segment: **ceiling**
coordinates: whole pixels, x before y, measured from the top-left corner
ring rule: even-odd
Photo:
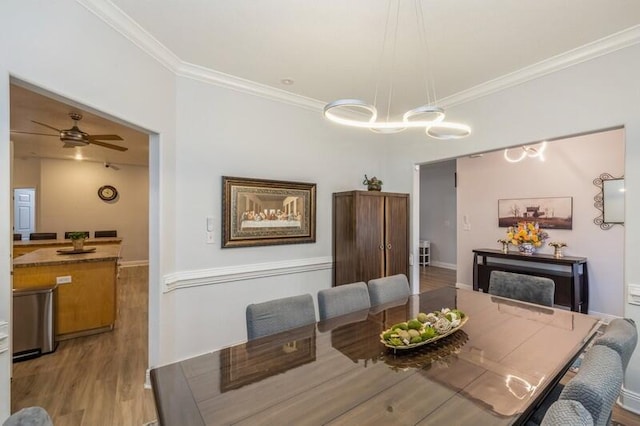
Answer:
[[[396,60],[392,60],[391,48],[382,62],[394,65],[394,71],[380,68],[388,0],[324,0],[320,1],[282,0],[146,0],[110,0],[182,61],[325,102],[343,98],[357,98],[372,103],[377,80],[383,78],[381,93],[387,93],[389,78],[393,81],[392,109],[400,114],[408,109],[425,104],[424,73],[434,80],[438,98],[444,98],[640,24],[640,3],[636,0],[421,0],[429,55],[424,55],[425,47],[419,42],[414,1],[401,0],[398,22]],[[419,67],[421,55],[431,64]],[[282,84],[283,79],[294,80],[292,85]],[[379,98],[381,105],[387,101]]]
[[[393,37],[387,36],[387,49],[383,51],[388,5],[388,0],[326,0],[320,1],[276,0],[100,0],[100,4],[127,16],[125,22],[137,31],[141,28],[182,62],[271,87],[325,103],[339,98],[357,98],[373,104],[378,82],[377,106],[381,114],[386,110],[395,118],[407,110],[427,103],[425,82],[434,83],[437,99],[448,98],[482,84],[493,81],[623,31],[640,25],[640,2],[636,0],[458,0],[454,1],[420,0],[427,43],[421,43],[416,23],[416,10],[411,0],[393,1],[391,10],[398,6],[395,56],[391,55]],[[146,135],[99,116],[12,85],[11,98],[11,130],[42,132],[48,130],[30,121],[37,120],[61,129],[71,128],[70,111],[80,111],[84,116],[79,127],[87,133],[116,133],[124,137],[128,151],[123,153],[95,146],[65,149],[57,138],[13,134],[15,156],[72,157],[77,150],[91,160],[127,164],[148,164],[148,139]],[[391,87],[394,91],[389,104],[388,94]],[[84,5],[98,0],[84,0]]]

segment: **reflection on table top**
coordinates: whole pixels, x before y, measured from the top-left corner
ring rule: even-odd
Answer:
[[[378,307],[232,347],[152,370],[152,376],[160,419],[163,425],[266,424],[437,424],[443,422],[457,424],[511,424],[521,422],[550,385],[559,378],[592,337],[598,325],[598,319],[574,312],[547,308],[495,297],[483,293],[451,288],[445,288],[414,296],[393,306]],[[393,324],[443,307],[456,307],[468,314],[469,320],[461,330],[433,344],[395,353],[380,343],[380,333]]]

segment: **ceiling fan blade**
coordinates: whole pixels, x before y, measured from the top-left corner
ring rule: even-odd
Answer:
[[[60,137],[60,135],[58,134],[47,134],[34,132],[18,131],[11,130],[11,133],[24,134],[34,135],[47,136]]]
[[[89,135],[88,138],[90,140],[124,140],[123,138],[118,135],[112,134],[106,134],[102,135]]]
[[[93,144],[107,148],[116,150],[120,151],[124,151],[123,152],[128,150],[128,148],[115,145],[104,142],[94,140],[90,140],[88,143]]]
[[[44,123],[39,122],[34,120],[31,120],[32,122],[46,127],[56,131],[59,132],[61,132],[62,131]]]

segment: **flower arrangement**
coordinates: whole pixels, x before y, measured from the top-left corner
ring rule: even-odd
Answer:
[[[540,229],[538,223],[528,222],[519,222],[517,227],[509,227],[507,231],[506,239],[510,241],[514,245],[520,245],[525,243],[529,243],[536,247],[540,247],[549,236],[548,233]]]

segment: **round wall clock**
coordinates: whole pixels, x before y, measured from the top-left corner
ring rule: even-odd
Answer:
[[[118,193],[115,187],[110,185],[104,185],[98,189],[98,195],[102,200],[107,201],[111,201],[115,199],[117,197]]]

